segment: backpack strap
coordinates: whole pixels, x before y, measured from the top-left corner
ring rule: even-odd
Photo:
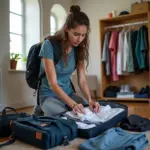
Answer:
[[[55,66],[57,64],[61,57],[62,51],[61,52],[61,47],[60,43],[57,42],[59,41],[53,40],[49,40],[53,48],[54,62]],[[39,80],[40,80],[44,77],[46,77],[44,76],[46,75],[44,71],[43,73],[39,75]],[[39,84],[39,86],[40,86],[40,85]]]
[[[4,146],[9,145],[15,142],[16,141],[16,137],[12,135],[11,135],[8,140],[0,143],[0,148]]]
[[[61,45],[58,41],[54,40],[50,40],[51,43],[53,48],[54,60],[54,64],[56,65],[60,59],[62,55],[62,52]]]

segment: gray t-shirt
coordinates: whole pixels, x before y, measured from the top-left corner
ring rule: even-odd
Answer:
[[[102,55],[102,62],[106,64],[105,65],[106,75],[110,75],[111,73],[110,69],[111,71],[110,66],[110,57],[109,44],[110,36],[111,32],[109,32],[105,33],[105,34],[103,46]]]

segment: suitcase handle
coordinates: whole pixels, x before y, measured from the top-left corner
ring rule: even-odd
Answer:
[[[5,107],[2,112],[2,115],[6,115],[6,111],[7,109],[12,110],[17,114],[18,114],[16,110],[14,108],[10,107]]]
[[[61,122],[61,120],[52,118],[50,117],[36,117],[36,120],[41,121],[43,121],[44,123],[44,121],[49,123],[49,125],[53,123],[54,124],[58,127],[61,132],[64,138],[66,135],[63,129],[63,127],[64,126]]]
[[[75,132],[74,134],[73,130],[70,125],[67,121],[59,118],[50,117],[46,116],[35,116],[35,120],[36,119],[40,121],[45,121],[49,122],[50,118],[52,120],[58,121],[57,120],[61,122],[62,125],[67,126],[70,130],[73,137],[75,136]],[[64,135],[64,137],[65,137],[65,136]]]
[[[51,117],[45,116],[34,116],[35,119],[40,121],[44,121],[55,120],[61,120],[58,118]]]

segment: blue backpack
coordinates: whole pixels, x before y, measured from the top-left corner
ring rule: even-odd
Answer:
[[[41,79],[46,76],[45,72],[44,72],[40,74],[40,68],[41,58],[39,56],[40,51],[42,44],[40,43],[41,44],[36,44],[31,47],[29,51],[29,53],[27,57],[27,61],[25,77],[28,85],[29,85],[30,88],[35,89],[34,95],[34,97],[39,88],[41,84]],[[53,47],[54,51],[54,64],[56,65],[58,61],[59,61],[62,54],[61,48],[61,44],[58,41],[54,40],[50,40],[51,43]],[[75,89],[72,83],[71,81],[71,83],[72,87],[75,92]],[[38,103],[39,105],[39,102]]]

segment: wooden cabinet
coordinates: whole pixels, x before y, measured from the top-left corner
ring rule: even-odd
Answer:
[[[120,76],[120,77],[119,81],[114,82],[107,77],[109,76],[106,76],[104,65],[102,62],[103,61],[100,61],[101,65],[100,67],[101,81],[100,85],[101,91],[101,97],[102,99],[113,100],[135,100],[146,101],[150,101],[150,98],[145,99],[141,98],[110,98],[104,97],[104,91],[107,87],[112,85],[119,86],[123,84],[129,84],[132,86],[132,90],[136,92],[140,90],[141,88],[147,86],[145,85],[150,85],[150,71],[146,71],[140,74],[135,74],[133,73],[129,75]],[[138,29],[142,22],[146,22],[146,24],[144,24],[148,26],[148,31],[149,49],[150,47],[150,12],[146,12],[144,13],[132,14],[120,16],[113,18],[111,18],[103,19],[99,21],[100,35],[100,45],[101,55],[102,53],[104,37],[106,31],[105,29],[109,27],[115,28],[116,25],[116,28],[120,25],[124,26],[126,24],[131,25],[129,24],[134,24],[139,23],[139,25],[136,25]],[[150,63],[150,49],[148,53],[149,57],[149,65]]]
[[[131,5],[131,12],[134,13],[140,13],[144,12],[142,13],[150,11],[150,2],[146,1],[147,2],[140,3],[136,3]]]

